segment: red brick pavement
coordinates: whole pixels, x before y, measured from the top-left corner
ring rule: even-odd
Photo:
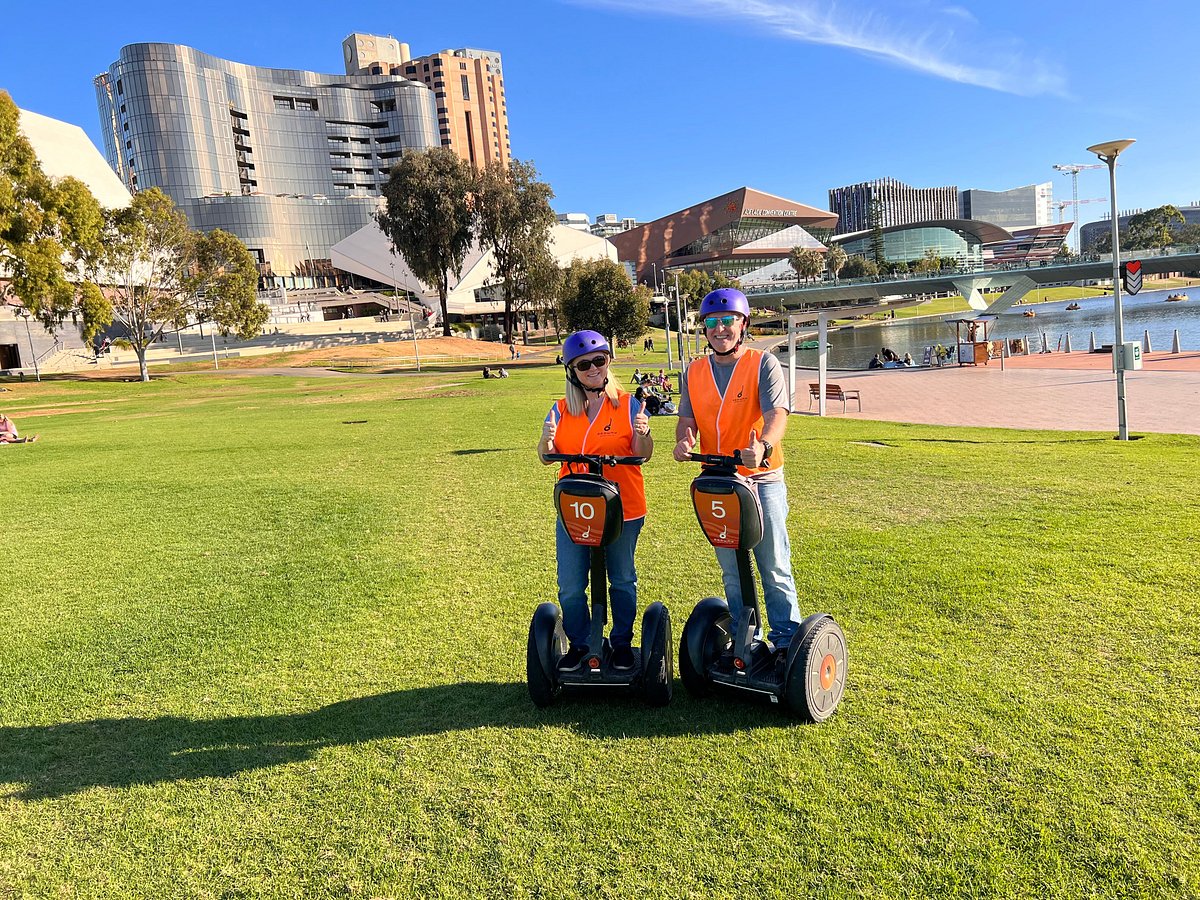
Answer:
[[[995,359],[988,366],[896,369],[828,373],[828,381],[861,391],[862,412],[852,400],[844,414],[840,402],[828,401],[827,414],[836,417],[961,426],[983,426],[1043,430],[1117,431],[1116,384],[1109,357],[1101,354],[1061,353],[1006,359],[1004,371]],[[1144,369],[1126,374],[1127,417],[1130,433],[1147,432],[1200,434],[1200,353],[1152,354]],[[817,380],[814,370],[797,370],[796,414],[815,415],[808,410],[807,384]]]

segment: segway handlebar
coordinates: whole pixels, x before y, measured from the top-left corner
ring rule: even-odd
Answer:
[[[603,466],[628,465],[641,465],[646,461],[646,457],[585,454],[570,454],[550,453],[543,455],[543,459],[548,462],[559,462],[589,465],[589,471],[599,474]]]
[[[731,455],[706,454],[692,453],[688,455],[689,460],[701,463],[704,467],[713,467],[725,469],[735,469],[742,464],[740,450]]]

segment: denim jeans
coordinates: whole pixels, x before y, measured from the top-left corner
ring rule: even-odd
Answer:
[[[770,630],[767,638],[778,647],[788,647],[801,621],[795,585],[791,571],[790,541],[787,530],[788,505],[786,482],[771,482],[755,483],[763,513],[763,538],[753,551],[763,588],[766,617]],[[727,600],[733,620],[733,633],[736,634],[742,606],[741,586],[735,550],[717,548],[716,553],[721,569]]]
[[[611,626],[609,637],[613,648],[631,645],[637,605],[637,578],[634,560],[637,541],[644,522],[643,517],[623,522],[621,537],[604,549],[609,579],[608,603]],[[558,599],[563,615],[563,625],[566,634],[572,646],[588,646],[590,637],[590,597],[587,591],[590,573],[590,548],[572,543],[559,519],[556,524],[556,539]]]

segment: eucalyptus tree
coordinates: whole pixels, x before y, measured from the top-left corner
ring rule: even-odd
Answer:
[[[436,288],[441,306],[443,335],[451,336],[448,315],[448,297],[451,278],[460,279],[465,260],[476,236],[476,219],[472,204],[476,176],[471,167],[447,147],[405,153],[394,168],[382,190],[387,207],[376,214],[376,223],[391,241],[393,253],[400,255],[414,275],[425,284]]]

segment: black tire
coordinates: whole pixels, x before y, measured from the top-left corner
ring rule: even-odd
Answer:
[[[642,640],[641,647],[644,697],[649,706],[658,707],[666,706],[672,700],[674,679],[672,631],[669,612],[663,604],[655,603],[648,608],[643,617]],[[647,626],[656,625],[650,634]]]
[[[834,713],[844,693],[848,661],[845,635],[833,618],[826,616],[804,636],[799,647],[790,648],[795,657],[789,660],[786,693],[786,702],[792,714],[809,723],[822,723]]]
[[[565,638],[562,633],[561,614],[556,605],[544,602],[538,607],[531,621],[527,644],[527,683],[531,699],[537,707],[544,708],[553,704],[561,690],[561,685],[556,675],[557,666],[565,647]]]
[[[725,601],[713,596],[698,602],[685,624],[681,637],[679,653],[679,669],[682,683],[692,697],[706,697],[712,694],[712,683],[708,673],[709,666],[713,663],[729,643],[728,625],[731,618]]]

